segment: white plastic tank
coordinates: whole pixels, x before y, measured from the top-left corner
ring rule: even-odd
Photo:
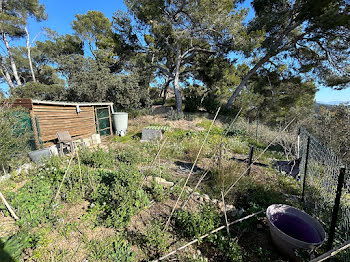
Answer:
[[[127,131],[128,125],[128,113],[124,112],[117,112],[112,114],[113,122],[113,127],[116,134],[120,136],[125,136]]]

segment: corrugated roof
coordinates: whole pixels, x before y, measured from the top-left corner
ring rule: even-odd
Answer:
[[[111,102],[69,102],[57,101],[39,100],[32,100],[32,103],[35,104],[40,104],[55,105],[72,106],[78,106],[76,105],[83,106],[98,106],[109,105],[113,105],[113,103]]]

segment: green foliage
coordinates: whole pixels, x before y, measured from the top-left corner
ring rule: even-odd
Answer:
[[[4,237],[0,238],[0,261],[21,261],[20,258],[22,254],[23,249],[28,247],[29,244],[30,238],[27,234],[22,232],[17,234],[10,237]]]
[[[114,152],[110,150],[108,151],[103,150],[105,149],[99,148],[95,150],[85,149],[80,156],[81,163],[95,168],[100,168],[113,169],[115,166],[115,159]]]
[[[184,89],[184,96],[185,100],[184,102],[185,106],[184,111],[189,112],[196,112],[199,108],[201,105],[201,101],[204,94],[204,93],[201,87],[197,85],[192,85],[194,86],[189,86]]]
[[[135,261],[135,254],[130,251],[130,246],[124,238],[121,233],[116,233],[115,237],[108,237],[107,239],[99,240],[93,240],[87,243],[87,248],[90,252],[89,259],[96,261],[114,261],[127,262],[131,262]]]
[[[48,85],[42,83],[36,82],[30,82],[26,84],[15,89],[11,90],[11,96],[21,98],[28,98],[44,100],[61,100],[64,98],[65,94],[65,90],[63,85],[56,84]]]
[[[31,130],[30,117],[28,113],[23,110],[16,108],[10,108],[6,103],[2,106],[0,106],[0,168],[8,169],[10,165],[10,161],[17,162],[23,159],[26,155],[29,150],[29,141],[31,137]]]
[[[166,231],[164,229],[164,225],[161,223],[157,221],[152,221],[150,226],[147,227],[145,239],[145,243],[148,250],[148,252],[152,253],[155,255],[159,255],[164,254],[167,250],[170,244],[170,234]]]
[[[168,190],[167,192],[162,185],[156,182],[153,182],[151,187],[151,191],[152,197],[153,197],[155,201],[159,202],[163,202],[169,198]]]
[[[101,210],[101,222],[108,226],[113,226],[117,228],[127,225],[131,218],[135,213],[149,204],[149,201],[146,194],[141,188],[142,174],[137,170],[136,166],[120,163],[118,166],[118,170],[114,172],[101,170],[99,171],[99,178],[97,192],[92,194],[92,199],[95,204],[100,206]]]
[[[176,211],[175,216],[174,215],[176,225],[181,229],[184,235],[191,238],[196,237],[200,237],[200,236],[209,232],[219,226],[220,222],[220,217],[215,208],[209,205],[203,205],[197,213],[193,213],[185,210],[180,210]]]

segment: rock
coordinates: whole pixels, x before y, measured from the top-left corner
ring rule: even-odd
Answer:
[[[205,195],[204,193],[203,198],[205,202],[209,202],[210,201],[210,197],[206,194]]]
[[[218,204],[218,200],[217,199],[213,199],[212,202],[215,206],[216,205]]]
[[[226,209],[227,211],[231,211],[232,210],[236,208],[232,205],[226,205]]]
[[[191,193],[193,191],[191,187],[186,186],[186,188],[185,188],[188,193]]]
[[[192,196],[197,198],[201,196],[200,195],[198,192],[194,192],[192,195]]]
[[[223,202],[218,202],[218,205],[219,209],[223,209]]]
[[[142,131],[142,136],[141,141],[151,141],[159,139],[160,141],[163,137],[163,133],[162,130],[153,129],[143,128]]]
[[[174,183],[172,182],[166,181],[164,181],[160,183],[162,185],[166,187],[173,187],[174,185]]]

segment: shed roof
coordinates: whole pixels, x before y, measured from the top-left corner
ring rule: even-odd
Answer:
[[[53,105],[72,106],[78,106],[76,105],[83,106],[111,106],[114,104],[111,102],[69,102],[57,101],[39,100],[32,100],[32,103],[35,104],[42,104]]]

